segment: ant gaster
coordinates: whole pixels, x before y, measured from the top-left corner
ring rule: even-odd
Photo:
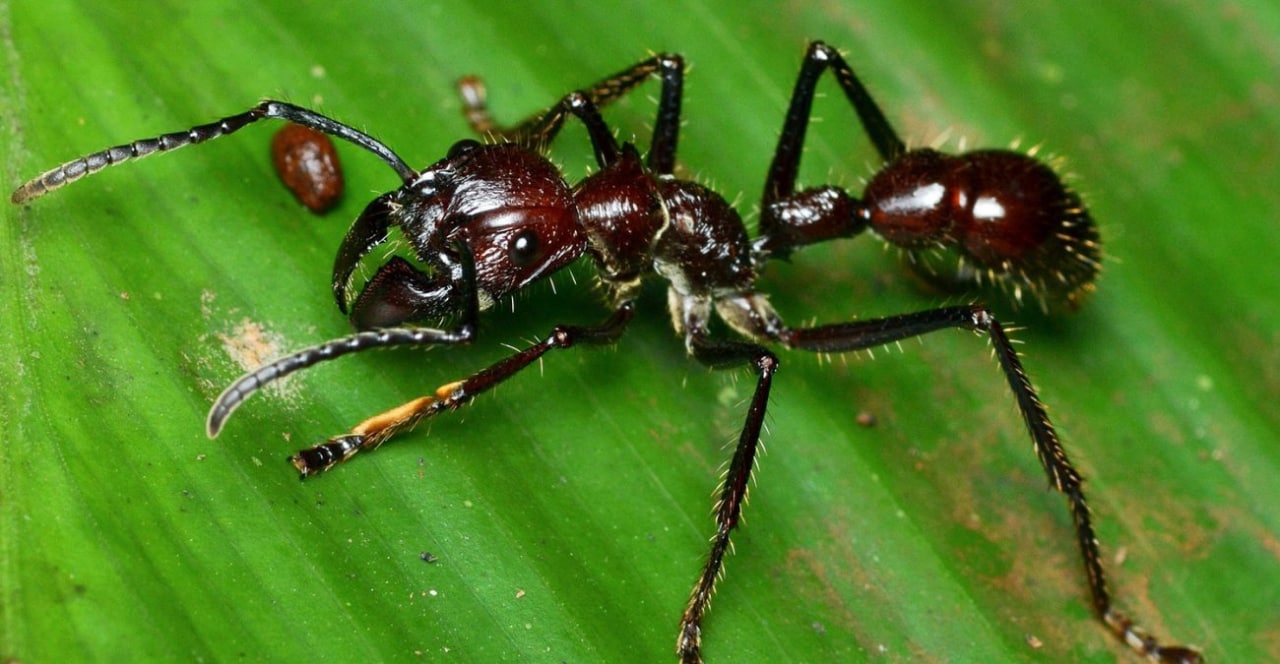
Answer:
[[[428,417],[460,407],[555,349],[614,343],[631,320],[642,279],[655,273],[667,281],[670,315],[691,356],[711,368],[751,367],[757,376],[754,393],[715,505],[716,530],[709,555],[680,620],[676,645],[683,662],[701,661],[703,619],[746,496],[778,359],[762,341],[826,354],[867,349],[949,327],[987,334],[1051,485],[1067,497],[1096,615],[1115,635],[1139,652],[1157,662],[1201,662],[1194,647],[1164,646],[1112,606],[1081,478],[1072,465],[1002,325],[981,305],[952,306],[871,320],[806,327],[788,327],[754,285],[763,264],[803,246],[871,231],[907,251],[950,250],[958,256],[960,277],[1073,303],[1093,286],[1101,253],[1095,227],[1080,200],[1047,165],[1013,151],[978,151],[952,157],[930,149],[908,150],[838,51],[815,41],[803,62],[764,188],[758,237],[751,239],[741,218],[723,197],[702,185],[674,177],[684,69],[680,56],[659,54],[564,99],[548,110],[506,129],[491,121],[478,78],[460,81],[468,121],[490,141],[461,140],[441,160],[418,172],[375,138],[313,111],[273,100],[207,125],[113,148],[69,162],[21,186],[11,198],[21,204],[115,163],[217,138],[264,118],[284,119],[350,141],[387,162],[403,180],[400,188],[375,198],[357,218],[338,250],[332,277],[333,295],[359,332],[278,359],[238,379],[219,396],[208,417],[207,434],[216,436],[234,409],[254,391],[288,374],[353,352],[397,346],[454,345],[474,340],[480,311],[586,254],[594,264],[613,313],[597,326],[558,325],[546,338],[472,375],[359,423],[350,431],[289,458],[303,477],[329,469]],[[816,84],[829,68],[886,164],[869,182],[860,199],[833,185],[796,191],[799,164]],[[650,149],[643,159],[633,144],[619,144],[598,111],[655,75],[662,83]],[[571,115],[585,125],[599,170],[572,186],[543,154]],[[397,226],[420,263],[393,256],[352,296],[353,273],[368,253],[387,240]],[[744,339],[718,339],[709,331],[713,312]],[[406,325],[415,321],[443,321],[441,328]]]

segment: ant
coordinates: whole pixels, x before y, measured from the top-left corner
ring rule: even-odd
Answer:
[[[266,384],[321,362],[375,348],[466,344],[477,338],[479,312],[585,255],[594,265],[612,313],[596,326],[558,325],[545,338],[476,373],[373,417],[289,459],[303,478],[329,469],[427,418],[460,407],[526,368],[551,350],[616,342],[632,319],[643,279],[655,273],[668,282],[669,312],[689,354],[711,369],[751,367],[757,378],[737,444],[719,489],[710,552],[680,620],[675,650],[683,662],[701,662],[702,622],[742,510],[779,359],[763,342],[822,353],[864,350],[950,327],[987,335],[1051,485],[1067,497],[1095,611],[1102,624],[1132,648],[1156,662],[1202,662],[1198,649],[1162,644],[1112,606],[1081,477],[1071,463],[1001,323],[981,304],[950,306],[876,319],[808,327],[788,327],[754,284],[764,264],[806,245],[871,232],[909,252],[953,251],[959,280],[994,283],[1073,305],[1093,287],[1101,258],[1097,230],[1081,201],[1046,164],[1018,151],[986,150],[952,156],[930,149],[908,149],[847,63],[834,48],[816,41],[807,48],[764,187],[758,235],[752,240],[739,214],[722,196],[702,185],[674,177],[685,65],[680,55],[658,54],[586,88],[569,94],[549,109],[505,128],[489,116],[482,82],[472,77],[458,82],[468,123],[488,141],[458,140],[441,160],[419,172],[377,139],[309,109],[271,100],[213,123],[112,148],[68,162],[19,187],[11,198],[19,205],[114,164],[221,137],[265,118],[283,119],[349,141],[376,155],[399,175],[403,185],[369,202],[341,243],[332,272],[332,295],[358,332],[280,358],[239,378],[218,397],[207,418],[207,434],[216,437],[236,407]],[[830,69],[885,163],[857,198],[835,185],[797,190],[796,181],[816,83]],[[662,81],[656,120],[646,157],[630,142],[619,144],[599,111],[654,76]],[[585,126],[599,170],[573,185],[544,155],[570,116]],[[385,261],[356,293],[352,275],[369,252],[388,241],[397,226],[419,264],[397,255]],[[711,333],[713,313],[742,339],[721,339]],[[433,320],[440,328],[408,325]]]

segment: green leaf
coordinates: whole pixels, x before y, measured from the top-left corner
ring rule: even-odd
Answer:
[[[471,348],[371,353],[315,368],[244,404],[216,442],[203,437],[209,401],[250,362],[346,333],[327,288],[334,250],[363,203],[398,182],[384,164],[343,145],[348,196],[336,213],[318,218],[298,206],[273,176],[266,150],[273,127],[253,127],[226,139],[109,170],[25,206],[4,206],[0,251],[5,336],[0,457],[0,657],[27,661],[248,660],[669,661],[677,622],[713,530],[710,496],[753,385],[746,372],[708,373],[686,357],[667,320],[661,286],[646,293],[638,320],[616,349],[561,352],[467,408],[302,485],[283,457],[372,415],[476,370],[560,322],[591,323],[604,317],[586,264],[484,318],[481,341]],[[806,40],[820,37],[842,48],[900,130],[918,145],[950,131],[950,146],[1022,142],[1064,157],[1099,221],[1110,259],[1096,295],[1076,316],[1001,310],[1022,323],[1025,359],[1088,483],[1117,603],[1162,637],[1200,643],[1213,661],[1280,660],[1280,408],[1280,309],[1275,305],[1280,114],[1280,10],[1260,1],[1228,7],[858,3],[858,7],[638,3],[560,8],[413,2],[402,6],[180,3],[52,3],[0,4],[0,122],[8,187],[82,153],[238,113],[267,95],[309,105],[377,135],[417,166],[431,163],[467,132],[452,82],[464,73],[485,75],[496,115],[513,121],[656,50],[681,51],[690,63],[680,160],[688,172],[753,208]],[[944,332],[894,352],[824,361],[783,352],[754,497],[704,631],[710,661],[1137,661],[1092,618],[1067,509],[1046,483],[983,340]],[[769,270],[760,285],[792,323],[874,317],[935,306],[948,296],[927,292],[870,238],[813,248]],[[857,187],[875,160],[848,107],[829,93],[808,146],[804,179]],[[607,112],[623,137],[644,136],[654,109],[643,93]],[[569,130],[554,155],[577,178],[589,153],[581,131]]]

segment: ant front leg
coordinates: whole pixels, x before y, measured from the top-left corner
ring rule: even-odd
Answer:
[[[660,174],[669,175],[674,171],[681,111],[684,67],[682,56],[672,54],[658,54],[609,77],[578,93],[597,107],[603,107],[621,98],[656,74],[663,81],[647,163],[650,169]],[[482,79],[477,76],[467,76],[456,82],[463,101],[465,118],[475,132],[501,140],[529,145],[541,149],[552,142],[562,127],[564,115],[561,104],[507,127],[499,125],[493,120],[487,105],[487,92]]]
[[[632,302],[625,302],[605,323],[592,327],[559,325],[544,339],[462,380],[447,383],[435,389],[432,394],[419,397],[404,404],[369,418],[352,429],[350,433],[332,438],[328,442],[301,451],[289,459],[303,478],[324,471],[349,458],[362,449],[374,449],[402,430],[410,429],[423,419],[445,411],[456,410],[471,401],[478,395],[509,379],[553,349],[567,349],[577,344],[604,345],[614,343],[621,335],[634,313]]]
[[[629,301],[621,304],[606,322],[592,327],[559,325],[544,339],[466,378],[439,386],[431,393],[369,418],[354,427],[349,433],[334,437],[322,444],[300,451],[289,459],[303,478],[325,471],[355,455],[358,451],[375,449],[397,433],[411,428],[424,419],[445,411],[456,410],[483,393],[512,377],[553,349],[566,349],[578,344],[607,345],[618,339],[633,316],[635,306]],[[439,330],[394,328],[360,333],[282,358],[243,377],[225,391],[215,404],[209,416],[208,429],[210,437],[216,436],[225,420],[241,401],[266,384],[300,369],[350,353],[375,348],[466,343],[474,337],[473,327],[465,326],[453,332]]]

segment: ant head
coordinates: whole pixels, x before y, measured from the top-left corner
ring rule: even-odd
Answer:
[[[1077,194],[1066,186],[1053,169],[1029,155],[1005,150],[986,150],[951,156],[928,149],[916,149],[899,156],[875,176],[865,189],[862,213],[871,227],[891,244],[919,253],[926,269],[932,272],[944,266],[929,254],[938,248],[951,261],[950,275],[938,273],[941,278],[976,284],[986,282],[1009,289],[1018,300],[1024,291],[1043,301],[1061,301],[1074,308],[1092,288],[1099,269],[1101,247],[1095,224]]]
[[[392,326],[410,320],[440,318],[462,311],[465,294],[472,291],[483,309],[518,289],[565,266],[585,252],[586,244],[573,202],[573,194],[553,164],[533,152],[513,144],[484,145],[469,139],[455,144],[445,158],[408,180],[400,189],[377,198],[367,206],[344,239],[334,264],[333,289],[340,308],[347,312],[350,278],[362,258],[387,239],[390,226],[398,226],[417,259],[429,269],[425,273],[402,260],[386,264],[366,285],[352,307],[352,320],[360,328]],[[469,270],[456,270],[459,261],[471,261]]]

